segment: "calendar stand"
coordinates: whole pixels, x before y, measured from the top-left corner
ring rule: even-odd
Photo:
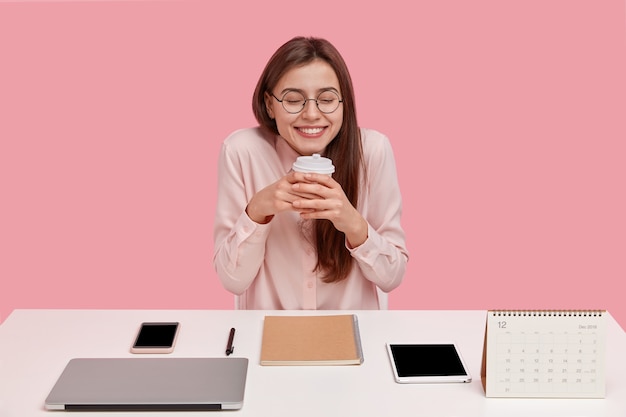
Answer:
[[[487,397],[548,398],[605,398],[605,351],[606,337],[605,324],[606,312],[602,310],[489,310],[487,315],[481,372],[482,383]]]

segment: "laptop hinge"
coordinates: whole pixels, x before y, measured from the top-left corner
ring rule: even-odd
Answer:
[[[65,404],[65,411],[197,411],[220,410],[222,409],[221,404]]]

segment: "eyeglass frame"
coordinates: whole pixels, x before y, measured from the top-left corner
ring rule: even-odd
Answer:
[[[340,104],[345,101],[340,97],[339,93],[330,88],[325,90],[321,91],[315,99],[307,98],[301,91],[297,90],[289,90],[284,93],[281,100],[275,96],[273,92],[270,92],[270,95],[279,102],[285,111],[290,114],[298,114],[302,112],[306,107],[307,102],[314,101],[318,110],[324,114],[332,114],[338,109]],[[292,112],[286,109],[284,103],[284,99],[286,95],[294,92],[299,93],[303,97],[304,101],[300,110],[296,112]],[[329,112],[322,111],[319,107],[319,97],[326,92],[330,92],[336,95],[338,99],[338,103],[336,108]]]

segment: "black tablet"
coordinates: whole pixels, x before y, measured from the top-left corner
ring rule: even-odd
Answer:
[[[398,383],[434,383],[457,382],[471,382],[471,377],[455,343],[445,343],[429,343],[419,344],[387,343],[387,349],[395,379]]]

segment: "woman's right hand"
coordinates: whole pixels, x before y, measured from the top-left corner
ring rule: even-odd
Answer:
[[[265,224],[270,222],[274,215],[284,211],[294,211],[292,203],[296,200],[305,198],[306,199],[316,198],[318,196],[294,192],[293,188],[293,184],[300,182],[303,174],[290,171],[289,173],[274,183],[257,192],[248,203],[246,208],[246,212],[250,218],[257,223],[261,224]]]

